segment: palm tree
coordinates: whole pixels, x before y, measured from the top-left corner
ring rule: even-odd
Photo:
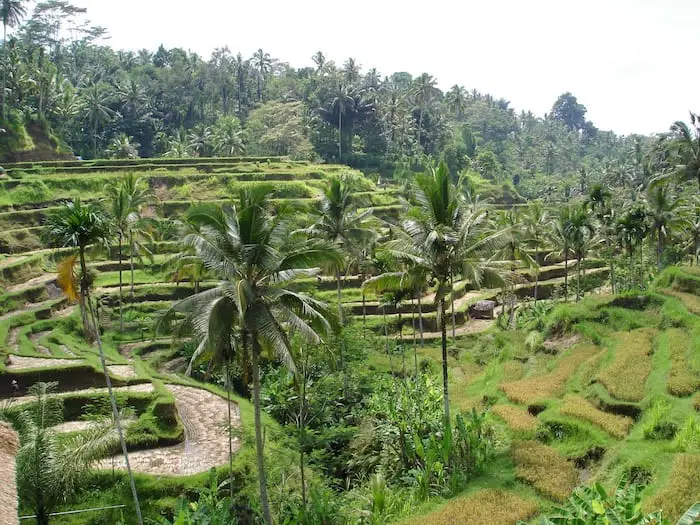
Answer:
[[[252,362],[256,449],[261,502],[265,523],[272,524],[266,485],[260,405],[260,355],[263,347],[271,349],[289,370],[296,370],[291,352],[288,331],[294,331],[313,343],[320,342],[319,329],[329,330],[329,324],[323,313],[325,305],[303,294],[291,290],[286,286],[297,277],[317,274],[317,265],[340,262],[335,249],[327,243],[315,242],[299,245],[294,250],[286,251],[288,212],[281,208],[275,216],[270,213],[269,188],[259,186],[240,193],[240,207],[202,207],[189,212],[190,220],[200,225],[200,232],[188,235],[184,241],[185,245],[193,247],[209,271],[221,280],[218,286],[193,296],[188,300],[195,301],[222,296],[229,297],[235,306],[236,320],[241,332],[241,349],[246,352],[250,342]]]
[[[245,146],[243,142],[241,129],[238,121],[234,118],[226,118],[219,121],[214,129],[212,140],[215,154],[222,156],[233,156],[245,153]]]
[[[147,188],[143,188],[143,180],[132,173],[128,173],[119,181],[107,187],[109,209],[118,243],[119,279],[120,331],[123,331],[123,281],[122,277],[123,245],[124,241],[128,239],[131,248],[133,234],[132,230],[135,224],[138,224],[142,208],[150,202],[151,195]],[[134,276],[133,271],[133,251],[131,251],[130,259],[131,273],[131,292],[133,297]]]
[[[75,496],[92,464],[109,453],[119,441],[109,418],[86,430],[68,437],[59,435],[52,427],[63,420],[62,402],[52,396],[56,383],[37,382],[31,386],[28,393],[36,399],[29,405],[6,409],[5,417],[13,422],[21,436],[21,446],[17,454],[17,485],[22,498],[33,509],[38,525],[48,525],[51,514],[57,506],[71,496]]]
[[[7,80],[8,60],[9,47],[7,41],[7,28],[17,26],[26,13],[25,0],[0,0],[0,16],[2,17],[3,31],[3,42],[4,54],[2,96],[2,118],[3,122],[7,122],[6,100]]]
[[[92,128],[93,150],[93,158],[97,158],[97,141],[99,128],[109,121],[114,112],[109,106],[110,96],[102,83],[94,83],[82,89],[82,94],[84,107],[89,126]]]
[[[669,237],[678,227],[682,225],[683,218],[680,213],[682,205],[682,200],[672,193],[667,181],[661,181],[648,189],[646,202],[649,212],[650,226],[653,234],[657,242],[657,266],[660,271],[663,264],[663,259],[664,249]]]
[[[635,246],[641,247],[647,232],[647,212],[641,205],[636,205],[627,211],[618,220],[615,227],[619,238],[626,251],[629,258],[629,265],[630,285],[633,281],[634,277],[633,262],[633,258]],[[640,276],[642,270],[640,263]]]
[[[569,216],[568,225],[568,232],[571,243],[571,247],[574,252],[577,262],[577,301],[579,301],[583,294],[581,287],[581,275],[583,263],[588,252],[595,242],[594,235],[594,227],[589,214],[586,204],[585,203],[573,207]]]
[[[232,63],[234,72],[235,72],[237,83],[237,94],[238,116],[239,120],[243,123],[243,99],[245,90],[246,78],[249,67],[249,62],[244,60],[241,53],[238,53]]]
[[[415,82],[413,87],[412,92],[416,99],[419,106],[419,118],[417,134],[417,142],[419,149],[421,145],[421,137],[423,116],[426,106],[434,95],[437,82],[432,76],[427,73],[423,73]]]
[[[358,64],[354,58],[351,57],[347,59],[344,65],[343,72],[344,79],[346,84],[351,85],[355,84],[359,80],[360,76],[360,70],[361,66]]]
[[[593,212],[597,220],[599,235],[603,244],[602,254],[608,258],[610,270],[610,277],[612,292],[614,294],[616,290],[615,261],[618,245],[615,238],[615,225],[617,213],[611,202],[612,198],[611,192],[601,184],[594,184],[591,188],[586,202],[591,211]]]
[[[450,425],[448,382],[447,335],[445,318],[447,293],[451,291],[451,277],[455,272],[471,280],[474,285],[480,285],[485,274],[494,272],[487,260],[505,241],[504,231],[491,231],[485,208],[468,209],[452,182],[446,163],[442,162],[435,168],[431,168],[430,173],[417,176],[415,191],[416,204],[408,213],[408,217],[402,222],[403,236],[387,243],[387,250],[399,261],[404,261],[412,267],[425,268],[428,281],[436,281],[435,303],[438,307],[438,321],[441,327],[443,388],[444,413],[446,426]],[[380,276],[368,282],[368,287],[383,279],[385,287],[389,278],[398,283],[407,278],[406,272],[393,275]]]
[[[565,271],[564,280],[564,287],[565,301],[568,301],[568,261],[572,248],[572,244],[570,230],[570,219],[572,212],[572,208],[568,206],[561,209],[559,214],[553,223],[553,227],[551,231],[551,242],[557,248],[552,254],[556,253],[564,258]]]
[[[186,370],[186,375],[191,375],[194,365],[200,361],[208,361],[209,369],[223,363],[226,376],[228,437],[229,451],[229,488],[232,499],[234,490],[233,471],[233,434],[231,404],[231,367],[240,345],[235,336],[240,332],[238,324],[238,312],[236,303],[220,289],[210,293],[198,293],[175,304],[160,319],[156,330],[172,331],[174,324],[178,322],[177,333],[192,336],[192,341],[197,345]]]
[[[341,249],[345,256],[358,252],[357,248],[361,245],[366,245],[374,236],[373,231],[367,228],[365,222],[374,213],[371,208],[361,212],[357,211],[357,206],[353,199],[353,181],[349,175],[344,175],[332,179],[320,198],[318,209],[319,220],[310,227],[300,231],[312,236],[334,243]],[[335,270],[336,276],[338,317],[341,327],[343,323],[341,276],[342,267],[338,266]],[[344,371],[344,359],[341,342],[340,365]]]
[[[125,159],[133,159],[139,157],[138,153],[139,143],[135,142],[133,137],[129,136],[122,132],[113,139],[107,151],[110,158]]]
[[[462,117],[466,108],[468,99],[468,94],[466,90],[463,86],[455,85],[445,94],[445,100],[449,109],[459,118]]]
[[[345,115],[353,101],[348,89],[342,82],[338,82],[336,93],[330,104],[330,108],[327,110],[328,114],[334,114],[337,110],[339,135],[338,148],[339,156],[338,161],[342,163],[342,153],[343,131],[342,125],[343,121],[343,116]]]
[[[315,74],[318,75],[323,69],[326,63],[326,57],[321,51],[317,51],[312,57],[312,60],[316,66]]]
[[[262,84],[264,77],[270,70],[272,65],[272,61],[268,53],[264,53],[262,49],[259,49],[253,54],[252,61],[253,66],[257,69],[257,91],[258,101],[262,102]]]
[[[79,297],[85,336],[88,342],[97,341],[100,359],[110,399],[114,421],[119,437],[136,509],[139,525],[143,524],[135,483],[131,470],[127,450],[116,401],[95,316],[90,297],[90,285],[85,256],[85,252],[88,246],[107,243],[109,236],[109,219],[100,207],[93,204],[84,204],[77,198],[48,216],[45,235],[50,244],[59,247],[71,247],[77,249],[80,269],[79,295],[76,291],[76,281],[74,269],[76,256],[69,257],[59,265],[57,280],[70,300]]]
[[[70,247],[78,250],[77,259],[80,268],[79,291],[75,294],[75,288],[70,287],[76,261],[75,255],[64,260],[63,275],[59,271],[59,276],[67,286],[63,286],[69,298],[78,298],[80,303],[84,334],[88,342],[93,342],[96,338],[95,330],[89,319],[89,296],[90,278],[87,267],[85,253],[89,246],[106,243],[109,236],[109,222],[106,215],[102,209],[95,205],[82,203],[77,197],[74,201],[66,203],[53,213],[48,216],[46,229],[44,235],[50,245],[58,247]]]
[[[691,112],[690,117],[692,129],[684,122],[680,121],[675,122],[671,128],[671,132],[676,138],[675,143],[680,161],[679,172],[683,179],[697,181],[699,189],[700,187],[700,116]]]
[[[544,207],[541,201],[535,201],[529,206],[524,218],[525,222],[527,241],[528,246],[535,250],[534,261],[535,280],[534,297],[535,304],[538,299],[538,289],[540,270],[540,255],[546,244],[547,236],[550,234],[551,222],[548,211]]]

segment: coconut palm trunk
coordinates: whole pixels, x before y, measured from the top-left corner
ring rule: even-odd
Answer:
[[[424,334],[423,319],[422,308],[421,289],[418,292],[417,305],[418,303],[418,321],[419,325],[420,343],[421,348],[424,348]]]
[[[81,289],[85,284],[85,300],[88,306],[98,348],[100,360],[104,375],[109,395],[114,423],[118,434],[128,476],[136,513],[137,521],[139,525],[143,525],[143,520],[137,491],[133,474],[131,469],[127,447],[121,422],[115,395],[113,389],[110,375],[107,366],[104,351],[99,333],[96,315],[92,307],[89,289],[87,286],[87,280],[83,277],[81,280]],[[85,276],[86,267],[84,255],[84,251],[80,248],[80,258],[81,270]]]
[[[449,396],[448,389],[449,384],[448,371],[447,340],[447,333],[445,319],[445,300],[443,296],[440,300],[439,320],[441,327],[442,357],[443,392],[445,423],[447,428],[450,424]]]
[[[565,279],[564,284],[565,302],[568,302],[568,251],[566,248],[564,252],[565,262],[564,260],[565,266]]]
[[[85,337],[89,344],[95,341],[96,337],[97,324],[93,325],[90,321],[89,315],[90,309],[89,284],[88,281],[87,267],[85,259],[84,247],[79,247],[79,262],[81,271],[80,284],[80,302],[81,316]]]
[[[7,24],[3,24],[3,40],[4,60],[3,75],[2,98],[2,116],[3,122],[7,122],[6,101],[7,77],[7,72],[8,56],[9,51],[7,43]]]
[[[260,346],[256,332],[251,333],[252,345],[252,362],[253,384],[254,418],[256,446],[256,454],[261,504],[263,515],[266,525],[272,525],[272,521],[266,485],[266,475],[264,461],[264,443],[262,431],[261,410],[261,404],[260,397],[261,393],[260,372]]]
[[[455,345],[456,337],[456,321],[454,301],[455,290],[454,287],[453,275],[451,271],[450,276],[450,282],[451,292],[450,296],[451,306],[451,311],[452,333],[452,341]]]
[[[339,163],[342,162],[342,114],[343,110],[342,105],[339,105],[339,140],[338,144],[339,152]]]
[[[663,234],[660,227],[657,232],[657,265],[659,272],[662,268],[663,252]]]
[[[362,323],[363,331],[363,338],[365,337],[366,325],[366,296],[363,290],[362,297],[362,303],[363,319]]]
[[[134,297],[135,292],[134,291],[134,253],[133,236],[133,232],[129,232],[130,256],[130,293],[132,301]]]
[[[124,328],[123,319],[123,274],[122,270],[123,250],[123,238],[121,230],[118,234],[118,250],[119,272],[119,305],[120,327],[120,332],[123,332]]]
[[[580,301],[581,295],[582,297],[581,282],[581,270],[582,262],[581,253],[577,251],[577,293],[576,302]]]

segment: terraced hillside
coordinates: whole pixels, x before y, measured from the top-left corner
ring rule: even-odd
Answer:
[[[449,372],[452,407],[457,410],[487,409],[487,419],[498,432],[500,447],[493,465],[470,485],[466,494],[445,503],[439,496],[412,510],[426,523],[508,523],[531,518],[568,497],[576,485],[600,479],[611,487],[623,472],[648,483],[644,504],[648,509],[664,508],[672,519],[679,516],[700,494],[698,391],[700,384],[700,277],[693,268],[671,268],[658,278],[655,293],[616,297],[605,295],[608,265],[592,257],[582,262],[583,288],[590,296],[577,303],[564,303],[564,280],[572,293],[577,265],[550,254],[542,258],[537,285],[540,309],[534,308],[535,273],[510,261],[516,276],[512,289],[495,288],[471,289],[467,281],[456,280],[448,297]],[[253,471],[253,410],[247,399],[234,395],[230,404],[220,386],[186,377],[183,373],[191,350],[184,341],[161,337],[154,329],[159,315],[176,301],[217,284],[206,275],[185,271],[176,264],[180,251],[177,232],[164,227],[162,218],[180,218],[193,202],[226,203],[240,188],[271,184],[276,200],[298,207],[298,223],[308,220],[308,211],[330,179],[348,168],[274,159],[227,159],[70,162],[6,165],[9,177],[0,181],[0,403],[10,399],[15,407],[32,401],[26,390],[37,381],[55,381],[63,403],[63,423],[56,428],[65,434],[84,431],[109,410],[97,349],[83,340],[78,309],[67,300],[57,284],[57,265],[67,250],[46,249],[41,230],[47,214],[78,192],[87,201],[101,199],[106,185],[130,171],[145,179],[158,200],[145,213],[154,223],[141,258],[119,260],[116,247],[93,251],[89,264],[109,371],[125,420],[131,463],[152,514],[172,512],[176,496],[205,485],[206,471],[228,463],[227,413],[231,411],[235,437],[233,444],[237,480],[246,488]],[[351,272],[340,280],[342,307],[352,327],[372,341],[364,364],[386,377],[407,375],[397,364],[413,348],[423,370],[435,370],[441,358],[434,287],[396,299],[363,292],[364,275]],[[376,229],[385,234],[401,214],[400,188],[361,177],[354,197],[360,208],[373,208]],[[298,454],[284,443],[278,423],[266,416],[270,438],[267,454],[277,466],[298,465]],[[338,298],[334,275],[298,279],[296,288],[332,305]],[[107,496],[125,501],[124,487],[107,478],[108,471],[123,467],[116,449],[99,463]],[[512,321],[475,318],[474,307],[480,301],[494,301],[497,314],[517,305]],[[119,330],[119,270],[124,284],[124,328]],[[528,342],[531,331],[542,332],[543,341]],[[103,518],[116,522],[117,512]]]
[[[492,419],[502,425],[509,444],[499,467],[469,490],[466,496],[449,501],[432,512],[405,523],[481,523],[476,517],[485,511],[493,523],[514,523],[517,519],[526,520],[540,511],[565,500],[576,486],[600,481],[610,491],[623,473],[645,486],[642,506],[649,511],[660,509],[673,524],[700,496],[700,436],[698,432],[700,401],[700,319],[694,309],[700,294],[700,276],[693,267],[668,268],[655,282],[656,293],[612,297],[605,295],[588,298],[579,303],[555,306],[543,319],[545,339],[539,351],[533,352],[523,344],[532,322],[523,322],[515,333],[491,332],[459,344],[453,364],[453,374],[454,391],[453,396],[463,407],[488,406]],[[480,366],[478,362],[495,354],[499,356]]]

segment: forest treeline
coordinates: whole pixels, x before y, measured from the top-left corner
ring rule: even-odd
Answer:
[[[30,121],[47,122],[63,148],[85,158],[112,157],[272,155],[337,162],[385,174],[421,165],[425,156],[444,158],[453,175],[469,169],[498,183],[512,183],[525,198],[565,199],[585,194],[593,183],[636,187],[681,162],[675,158],[672,138],[683,135],[678,131],[657,137],[623,136],[597,129],[586,117],[586,108],[570,93],[562,94],[544,117],[512,109],[508,100],[456,85],[443,92],[430,72],[414,76],[407,72],[381,73],[350,58],[336,63],[319,50],[303,67],[294,67],[260,49],[249,58],[222,46],[207,58],[181,48],[131,51],[116,50],[105,44],[106,31],[87,22],[85,10],[64,1],[52,0],[31,4],[25,0],[3,1],[3,28],[11,31],[2,50],[4,94],[3,105],[4,127],[19,134]],[[11,147],[7,133],[0,145],[0,157]]]

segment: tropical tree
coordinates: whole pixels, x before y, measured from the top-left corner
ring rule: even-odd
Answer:
[[[601,184],[594,184],[591,188],[586,202],[589,208],[593,213],[596,218],[597,222],[598,235],[602,244],[601,250],[601,254],[608,259],[612,292],[615,293],[616,287],[615,260],[618,250],[619,244],[617,241],[615,227],[617,212],[615,208],[612,204],[612,194]]]
[[[349,175],[343,175],[332,179],[322,195],[317,209],[318,219],[312,226],[301,231],[313,237],[319,238],[337,245],[345,257],[344,263],[335,268],[336,280],[338,316],[340,324],[343,325],[341,276],[343,271],[347,269],[348,258],[358,253],[358,247],[367,244],[374,236],[373,231],[367,227],[366,221],[373,213],[372,208],[359,212],[352,196],[354,189],[353,178]],[[341,343],[340,364],[344,370],[344,359]]]
[[[235,358],[240,351],[240,340],[236,338],[240,333],[238,309],[234,300],[220,289],[213,293],[198,293],[174,304],[159,320],[156,331],[176,332],[178,335],[189,336],[196,347],[191,357],[185,375],[191,375],[194,365],[199,362],[207,362],[209,371],[217,366],[223,365],[226,376],[227,406],[227,427],[229,451],[229,487],[231,499],[234,495],[233,452],[233,429],[231,403],[231,371]],[[196,218],[202,210],[195,207],[190,213]]]
[[[538,290],[540,271],[540,255],[545,247],[547,242],[547,238],[550,233],[551,227],[551,220],[548,212],[541,201],[534,201],[528,208],[524,218],[526,233],[526,242],[528,246],[534,250],[533,268],[535,273],[534,301],[537,302],[538,298]]]
[[[675,138],[674,142],[680,162],[678,169],[679,173],[683,179],[697,182],[700,190],[700,115],[690,112],[690,119],[692,128],[682,121],[678,121],[673,124],[671,128],[671,133]]]
[[[133,229],[138,227],[142,208],[150,202],[151,195],[146,185],[144,188],[143,180],[131,172],[124,175],[122,179],[107,187],[107,194],[110,214],[113,221],[113,227],[117,237],[118,247],[119,275],[120,331],[123,331],[123,280],[122,276],[123,270],[123,245],[125,240],[129,241],[130,248],[134,247],[132,240],[134,234]],[[131,282],[131,292],[133,297],[134,277],[133,251],[130,250]]]
[[[272,62],[270,55],[259,48],[253,55],[252,60],[252,64],[257,71],[257,98],[260,103],[262,100],[262,88],[265,75],[271,70]]]
[[[7,29],[17,26],[26,13],[25,0],[0,0],[0,17],[2,18],[3,30],[3,48],[4,52],[3,71],[2,100],[2,118],[3,122],[7,122],[6,100],[7,82],[7,74],[9,66],[9,58],[8,60],[9,46],[7,40]]]
[[[312,60],[316,66],[315,74],[319,74],[323,69],[326,64],[326,58],[323,52],[318,51],[312,56]]]
[[[556,254],[564,258],[564,264],[565,268],[564,277],[564,287],[565,301],[568,301],[568,263],[572,249],[572,244],[570,222],[570,218],[572,214],[572,209],[569,205],[561,209],[553,224],[550,241],[556,249],[550,255]]]
[[[137,513],[139,525],[143,524],[135,483],[131,470],[125,441],[116,400],[104,353],[90,296],[90,282],[85,255],[86,250],[90,245],[107,244],[110,234],[110,225],[108,215],[96,204],[84,204],[77,198],[69,202],[48,216],[46,229],[44,235],[51,245],[59,247],[70,247],[76,249],[80,269],[79,282],[79,293],[75,271],[76,255],[70,256],[58,265],[58,282],[69,299],[79,299],[85,337],[90,342],[97,340],[99,355],[112,408],[112,414],[119,437]]]
[[[233,156],[242,154],[246,151],[242,136],[242,132],[239,121],[234,117],[225,117],[218,120],[212,130],[212,141],[215,154],[221,156]]]
[[[420,77],[417,78],[412,88],[412,92],[419,107],[419,119],[417,133],[417,143],[420,148],[421,142],[421,135],[424,111],[427,105],[433,98],[436,88],[437,82],[432,76],[427,73],[423,73]]]
[[[335,114],[337,111],[339,136],[338,145],[338,161],[342,162],[343,123],[343,117],[347,112],[353,101],[347,86],[341,82],[338,82],[336,91],[328,109],[324,110],[327,115]]]
[[[505,232],[499,230],[493,231],[484,208],[469,209],[452,182],[446,163],[442,162],[435,168],[431,168],[429,173],[417,176],[414,192],[416,205],[409,210],[407,218],[402,222],[403,236],[387,243],[387,249],[398,261],[405,261],[415,267],[423,268],[428,279],[436,283],[435,301],[441,332],[444,417],[446,426],[450,424],[448,377],[446,314],[446,295],[451,292],[451,277],[457,272],[477,286],[481,284],[485,275],[497,272],[486,260],[506,243]],[[387,280],[391,279],[398,283],[407,278],[405,272],[377,277],[368,281],[366,286],[374,286],[383,279],[383,286],[388,286]]]
[[[681,213],[682,209],[682,200],[673,194],[668,181],[662,181],[651,186],[647,192],[647,196],[646,200],[651,231],[657,242],[657,266],[660,271],[663,263],[664,250],[669,238],[684,222],[684,218]]]
[[[85,480],[85,476],[95,461],[109,454],[118,443],[118,437],[110,419],[99,420],[83,432],[62,437],[53,427],[63,421],[63,404],[61,399],[53,395],[57,383],[38,382],[29,387],[28,394],[34,397],[34,402],[23,406],[6,408],[5,415],[19,432],[21,444],[16,457],[18,491],[23,500],[33,509],[38,525],[48,525],[51,515],[59,504],[76,495]]]
[[[247,352],[250,344],[252,363],[256,450],[261,502],[265,522],[271,525],[272,521],[267,493],[260,406],[260,356],[263,348],[268,348],[292,371],[297,370],[291,354],[288,332],[292,331],[314,343],[320,342],[319,330],[329,330],[329,324],[324,315],[325,304],[287,288],[296,277],[313,275],[318,272],[317,266],[340,262],[336,250],[329,244],[315,241],[298,245],[292,250],[286,250],[289,210],[281,207],[274,216],[270,213],[269,188],[259,186],[240,193],[240,207],[205,207],[192,210],[189,215],[192,221],[200,224],[200,232],[188,235],[183,243],[192,246],[205,265],[220,281],[218,286],[191,297],[188,301],[193,302],[225,296],[233,302],[240,331],[241,351]]]
[[[458,118],[462,117],[467,106],[468,96],[466,89],[463,86],[455,85],[445,94],[445,101],[448,107]]]
[[[624,247],[629,259],[629,271],[630,285],[634,280],[634,262],[633,258],[636,245],[639,246],[641,251],[644,239],[648,230],[647,223],[648,219],[646,210],[641,205],[637,205],[627,210],[618,220],[616,224],[616,230],[621,243]],[[640,260],[642,258],[640,252]]]
[[[101,208],[94,204],[85,204],[77,197],[75,200],[66,203],[47,217],[47,224],[44,235],[50,245],[58,247],[69,247],[77,250],[77,262],[75,255],[69,257],[59,264],[59,281],[70,300],[79,299],[85,339],[89,342],[95,341],[96,337],[95,329],[90,321],[89,310],[89,291],[91,280],[87,267],[86,258],[86,251],[91,245],[107,244],[110,234],[109,221],[107,216]],[[74,286],[75,280],[75,267],[76,261],[79,265],[79,290]]]
[[[107,123],[114,114],[114,112],[109,106],[109,102],[111,97],[104,85],[100,83],[93,83],[82,89],[83,106],[88,124],[92,128],[93,154],[93,158],[97,158],[97,150],[98,130]]]
[[[122,133],[113,138],[107,152],[110,158],[127,159],[139,158],[138,152],[139,143],[135,142],[133,138],[123,133]]]
[[[572,207],[568,219],[567,227],[572,249],[576,258],[577,263],[576,267],[577,273],[577,301],[579,301],[583,294],[581,286],[581,275],[585,258],[589,251],[596,241],[594,237],[595,232],[594,226],[585,203]]]

